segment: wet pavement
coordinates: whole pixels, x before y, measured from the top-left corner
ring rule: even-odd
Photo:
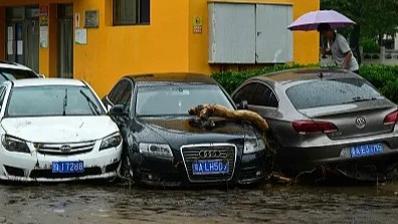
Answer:
[[[142,223],[262,223],[266,222],[277,223],[398,223],[398,184],[388,184],[384,186],[336,187],[284,186],[258,186],[252,189],[182,190],[148,190],[134,187],[129,190],[129,186],[104,183],[78,184],[67,184],[23,186],[7,185],[0,185],[0,223]]]

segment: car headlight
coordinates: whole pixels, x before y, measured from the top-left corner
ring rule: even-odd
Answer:
[[[173,158],[173,154],[169,145],[168,144],[164,144],[146,143],[140,143],[139,146],[139,151],[141,154],[158,157],[167,158]]]
[[[120,145],[122,141],[122,136],[118,133],[114,133],[116,134],[113,134],[104,138],[101,143],[100,150],[108,149],[111,148],[116,147]]]
[[[265,150],[265,144],[263,139],[259,138],[248,138],[250,139],[245,139],[244,146],[244,154],[248,154],[260,151]]]
[[[30,150],[28,146],[24,140],[8,135],[3,135],[2,138],[2,144],[7,151],[18,152],[26,153],[30,153]]]

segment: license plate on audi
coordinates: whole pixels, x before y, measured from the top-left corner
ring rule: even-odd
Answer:
[[[84,171],[84,162],[82,161],[70,161],[66,162],[62,161],[64,162],[52,162],[52,173],[60,173],[64,174],[75,173],[83,173]]]
[[[192,171],[193,175],[210,175],[225,174],[229,173],[229,165],[228,161],[220,160],[197,160],[192,163]]]

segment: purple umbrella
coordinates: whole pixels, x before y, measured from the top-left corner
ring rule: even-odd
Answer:
[[[304,31],[317,30],[318,25],[324,23],[328,23],[333,29],[348,26],[356,23],[340,13],[333,10],[320,10],[316,11],[308,12],[300,17],[290,25],[289,24],[288,29],[293,30],[302,30]]]

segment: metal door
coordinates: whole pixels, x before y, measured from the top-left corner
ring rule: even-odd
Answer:
[[[39,69],[39,31],[38,14],[34,12],[38,11],[37,7],[20,7],[16,8],[8,8],[7,11],[6,40],[6,50],[7,60],[13,62],[19,63],[27,66],[31,68],[36,71],[40,70]]]
[[[293,20],[292,9],[292,5],[275,5],[257,4],[256,9],[256,63],[285,63],[293,60],[292,51],[293,53],[293,41],[292,32],[286,28]]]
[[[59,71],[59,76],[63,78],[73,78],[73,9],[72,5],[59,5],[59,16],[58,20],[59,30]]]
[[[27,18],[24,22],[23,27],[23,50],[24,64],[29,67],[36,71],[39,71],[39,27],[38,8],[27,8],[26,11]]]

